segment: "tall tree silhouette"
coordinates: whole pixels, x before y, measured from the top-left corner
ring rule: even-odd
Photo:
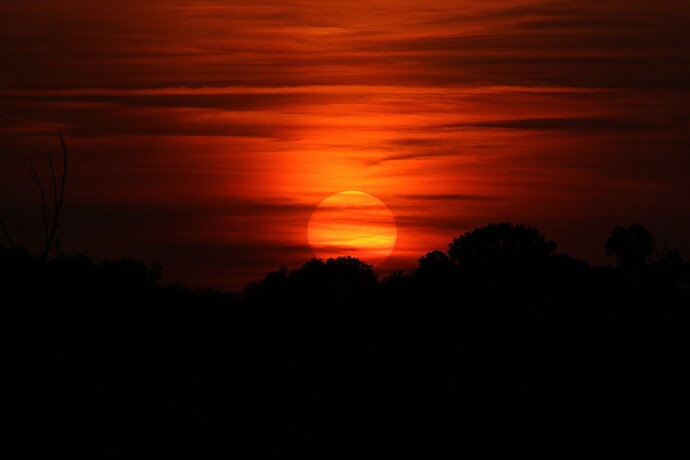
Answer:
[[[607,255],[614,256],[619,267],[627,270],[636,269],[644,265],[653,251],[654,238],[650,232],[640,224],[634,224],[626,227],[622,226],[614,227],[604,245]]]

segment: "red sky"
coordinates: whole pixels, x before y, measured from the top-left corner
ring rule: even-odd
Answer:
[[[235,290],[281,266],[297,267],[313,256],[306,239],[309,214],[327,196],[345,190],[362,190],[386,202],[398,223],[398,241],[391,257],[377,270],[408,269],[427,251],[446,248],[451,239],[474,227],[500,221],[533,225],[559,244],[559,250],[596,264],[607,263],[602,245],[613,225],[643,224],[655,235],[659,248],[679,249],[687,259],[690,229],[690,2],[682,0],[532,0],[468,1],[402,0],[371,2],[306,0],[276,1],[25,1],[0,4],[0,211],[15,242],[39,250],[42,228],[39,196],[25,170],[24,161],[31,157],[39,170],[48,174],[47,154],[59,158],[58,130],[64,134],[71,157],[60,236],[64,252],[85,254],[96,260],[129,257],[164,264],[164,281]]]

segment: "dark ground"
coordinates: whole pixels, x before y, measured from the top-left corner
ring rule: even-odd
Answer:
[[[690,380],[690,296],[687,264],[673,254],[636,265],[595,268],[547,248],[543,251],[471,251],[456,244],[463,258],[437,251],[422,257],[416,271],[380,278],[356,259],[312,260],[296,271],[277,270],[239,292],[198,291],[158,282],[159,269],[134,260],[95,263],[83,256],[57,256],[43,263],[22,248],[0,248],[1,405],[3,458],[173,459],[240,458],[551,458],[601,457],[686,458]]]

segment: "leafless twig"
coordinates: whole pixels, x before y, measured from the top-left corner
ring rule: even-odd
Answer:
[[[56,176],[53,165],[52,159],[49,155],[49,158],[53,187],[54,208],[53,211],[53,221],[51,227],[50,233],[45,243],[44,252],[41,258],[45,259],[53,244],[58,226],[60,212],[64,203],[65,182],[68,168],[67,163],[67,159],[68,151],[64,140],[62,134],[59,134],[63,159],[63,169],[60,181],[59,194]]]
[[[59,221],[60,212],[64,203],[64,195],[67,170],[67,161],[68,151],[65,142],[61,133],[59,135],[63,160],[63,169],[60,180],[59,187],[52,156],[48,156],[52,181],[53,191],[53,198],[52,221],[49,228],[49,222],[45,191],[42,185],[37,171],[31,160],[25,165],[27,172],[39,191],[41,198],[44,226],[44,243],[40,257],[41,261],[46,259],[50,250],[54,247],[53,243],[55,238]]]
[[[47,208],[44,189],[40,181],[40,178],[31,158],[25,165],[27,172],[39,191],[41,198],[41,202],[43,215],[44,231],[44,240],[48,241],[47,240],[48,236],[48,225]]]
[[[0,228],[8,241],[10,247],[13,247],[14,245],[13,239],[11,237],[8,231],[5,223],[6,217],[7,216],[3,214],[1,218],[0,219]]]

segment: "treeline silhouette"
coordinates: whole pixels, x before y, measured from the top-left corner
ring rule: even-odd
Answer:
[[[97,263],[84,256],[35,257],[24,247],[0,247],[1,326],[3,458],[339,458],[343,457],[494,458],[559,458],[601,455],[647,454],[655,458],[682,458],[690,398],[690,267],[675,250],[654,255],[654,237],[640,225],[614,227],[602,247],[616,264],[596,267],[557,251],[556,244],[531,226],[496,223],[453,237],[445,251],[434,250],[420,257],[414,270],[382,276],[356,258],[312,259],[295,269],[281,268],[235,292],[161,283],[161,267],[130,259]]]

